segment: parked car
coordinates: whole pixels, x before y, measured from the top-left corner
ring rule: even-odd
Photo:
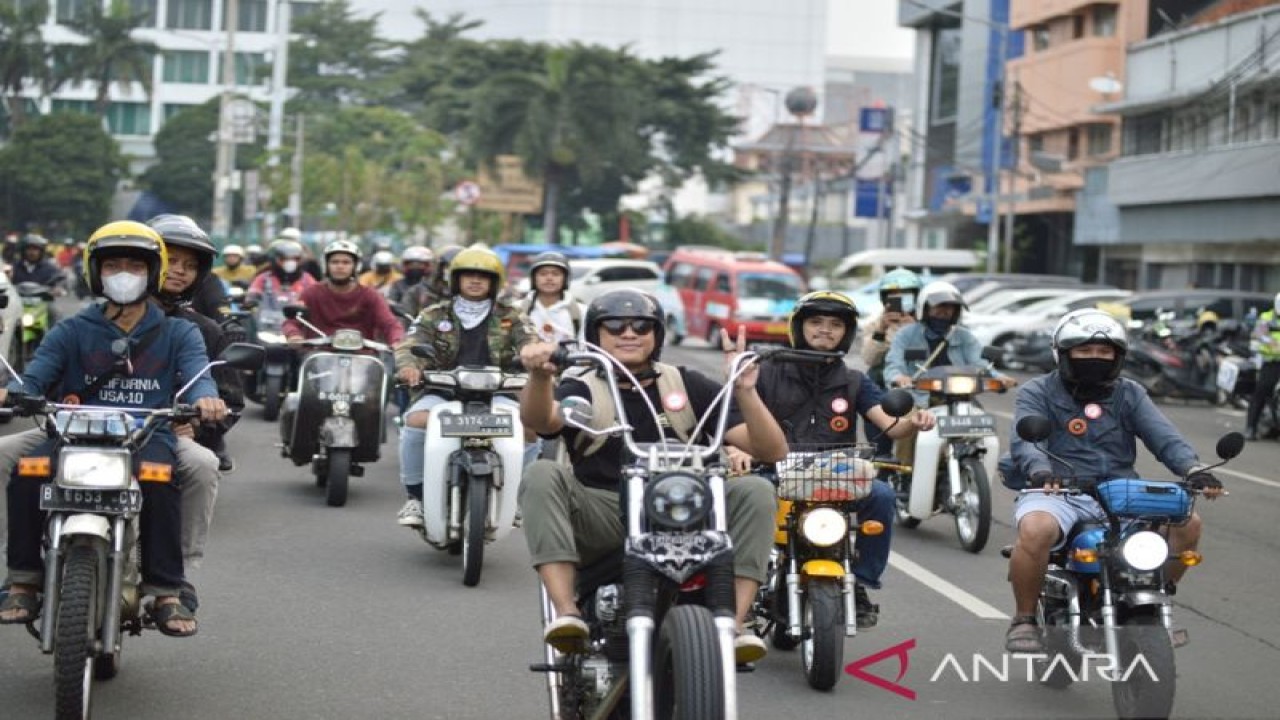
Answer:
[[[654,262],[616,258],[569,259],[571,273],[570,290],[575,298],[586,304],[604,292],[622,288],[637,289],[652,293],[659,301],[666,315],[668,341],[676,345],[687,336],[684,308],[677,292],[664,282],[662,269]],[[518,292],[523,294],[529,291],[529,278],[525,277],[515,285]]]
[[[956,279],[947,281],[956,285],[968,303],[973,304],[995,293],[1005,290],[1047,288],[1091,288],[1110,287],[1082,283],[1080,279],[1068,276],[1052,275],[998,274],[981,275],[976,274],[953,274],[948,276]]]
[[[686,248],[673,251],[665,267],[667,282],[680,294],[690,335],[707,339],[717,348],[720,328],[735,336],[741,327],[749,341],[783,342],[789,333],[787,320],[797,300],[805,291],[805,281],[794,269],[769,259],[761,253],[733,252],[716,248]]]
[[[1017,361],[1015,357],[1015,345],[1019,340],[1044,327],[1054,323],[1069,311],[1094,306],[1099,302],[1109,302],[1123,299],[1132,293],[1124,290],[1085,290],[1049,298],[1021,307],[1015,311],[983,316],[966,315],[963,321],[982,345],[992,345],[1002,348],[1006,353],[999,363],[1002,367],[1012,367]]]
[[[1077,291],[1070,288],[1032,288],[1028,289],[1009,289],[999,291],[968,305],[968,310],[965,314],[965,320],[999,314],[1017,312],[1023,308],[1051,298],[1063,297]]]

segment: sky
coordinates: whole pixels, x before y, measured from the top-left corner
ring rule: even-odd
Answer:
[[[912,32],[896,26],[898,0],[828,0],[828,54],[851,56],[909,58],[913,52]],[[408,39],[420,34],[422,26],[413,15],[413,8],[420,5],[429,8],[430,0],[355,0],[352,5],[361,13],[382,12],[380,28],[389,37],[396,39]]]

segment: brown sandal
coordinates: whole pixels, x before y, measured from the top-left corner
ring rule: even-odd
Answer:
[[[11,590],[4,600],[0,605],[0,613],[18,610],[23,611],[24,614],[6,619],[0,617],[0,624],[28,624],[33,622],[38,618],[41,606],[35,593],[31,592],[15,592]]]
[[[1013,654],[1037,654],[1043,652],[1044,647],[1036,616],[1014,616],[1006,636],[1006,651]]]

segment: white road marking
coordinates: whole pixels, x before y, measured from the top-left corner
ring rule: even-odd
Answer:
[[[959,587],[935,574],[895,551],[890,551],[889,564],[969,611],[981,619],[992,619],[1009,620],[1010,616]]]

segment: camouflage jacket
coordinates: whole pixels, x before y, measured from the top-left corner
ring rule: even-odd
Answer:
[[[396,368],[415,366],[424,369],[451,369],[455,367],[461,341],[461,324],[454,312],[451,299],[433,304],[421,312],[403,341],[395,349]],[[495,303],[486,321],[491,364],[506,369],[515,367],[519,361],[519,351],[525,344],[539,340],[536,331],[524,313],[515,305],[501,298]],[[431,361],[412,356],[411,347],[423,344],[433,345],[437,354]]]

